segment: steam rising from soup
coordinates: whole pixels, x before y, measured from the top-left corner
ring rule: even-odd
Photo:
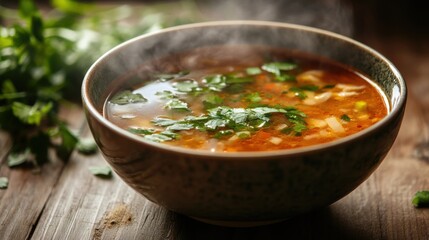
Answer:
[[[362,74],[351,68],[321,57],[284,49],[278,49],[259,46],[237,45],[206,47],[157,59],[144,65],[137,73],[127,79],[125,84],[112,89],[111,97],[105,103],[104,116],[113,123],[148,140],[188,148],[230,152],[245,151],[265,151],[303,147],[328,142],[353,134],[374,124],[384,117],[388,110],[384,97],[376,86],[372,85]]]

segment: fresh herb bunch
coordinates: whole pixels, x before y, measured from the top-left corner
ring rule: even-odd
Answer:
[[[13,10],[0,7],[2,25],[0,29],[0,130],[8,132],[12,139],[13,144],[7,159],[10,167],[28,163],[38,166],[49,160],[49,149],[54,149],[57,155],[63,160],[67,160],[74,149],[78,147],[84,149],[85,154],[92,151],[87,142],[80,140],[70,128],[65,120],[60,118],[59,113],[60,106],[66,102],[79,104],[80,88],[81,81],[87,69],[101,54],[114,46],[132,37],[168,26],[179,24],[185,21],[176,20],[164,20],[157,14],[147,12],[139,22],[135,22],[132,28],[123,27],[123,20],[131,16],[130,7],[122,6],[111,8],[96,9],[96,6],[67,0],[51,0],[54,8],[47,12],[42,14],[32,0],[20,0],[18,10]]]

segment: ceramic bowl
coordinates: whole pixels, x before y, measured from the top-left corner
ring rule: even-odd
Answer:
[[[130,186],[149,200],[172,211],[209,223],[232,226],[251,226],[279,221],[332,204],[352,191],[372,174],[391,148],[400,128],[406,101],[406,85],[400,74],[391,62],[371,48],[349,38],[319,29],[283,23],[252,21],[222,21],[192,24],[175,27],[134,38],[116,47],[101,57],[88,71],[83,82],[82,92],[83,104],[91,131],[104,157],[118,175]],[[254,44],[291,49],[320,55],[354,67],[370,77],[385,94],[390,109],[387,117],[359,133],[328,143],[289,150],[258,152],[219,153],[181,148],[148,141],[116,126],[102,117],[103,106],[113,86],[126,84],[127,74],[140,68],[154,58],[205,46],[224,44]]]

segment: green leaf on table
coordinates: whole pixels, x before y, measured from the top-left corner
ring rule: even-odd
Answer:
[[[96,143],[92,137],[87,137],[89,138],[80,138],[77,143],[76,146],[77,151],[82,154],[87,155],[93,154],[97,152],[98,148],[98,147]]]
[[[6,189],[8,186],[8,182],[9,184],[8,178],[4,177],[0,177],[0,189]]]
[[[13,152],[9,153],[7,160],[9,168],[10,167],[15,167],[23,164],[29,161],[30,155],[31,157],[31,152],[28,148],[21,152]]]
[[[111,178],[112,176],[112,171],[110,167],[108,166],[91,166],[93,167],[89,167],[90,172],[94,175],[98,177],[105,178]]]
[[[412,200],[412,204],[417,208],[429,207],[429,190],[425,190],[427,191],[420,191],[416,192]]]
[[[58,134],[61,140],[61,144],[57,147],[57,155],[62,159],[67,160],[75,148],[79,140],[78,139],[70,130],[64,123],[60,123],[59,126],[58,130]]]

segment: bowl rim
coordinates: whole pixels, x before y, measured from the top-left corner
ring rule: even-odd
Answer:
[[[87,113],[98,120],[104,126],[128,139],[152,148],[177,154],[214,158],[247,159],[257,159],[271,157],[279,157],[292,156],[305,153],[315,152],[336,147],[340,145],[349,143],[356,139],[362,138],[386,124],[403,111],[407,98],[407,88],[406,83],[399,71],[392,62],[377,51],[370,47],[358,41],[340,34],[318,28],[296,24],[280,22],[253,20],[222,20],[220,21],[210,21],[180,25],[159,30],[159,31],[148,33],[132,38],[114,47],[105,53],[96,60],[87,71],[82,82],[81,95],[83,106],[87,109]],[[388,106],[388,113],[384,118],[367,128],[351,135],[324,143],[313,145],[289,149],[262,151],[221,152],[215,152],[198,149],[192,149],[155,142],[150,141],[123,129],[109,121],[97,111],[89,95],[89,86],[91,81],[91,77],[97,69],[99,65],[106,61],[112,55],[128,45],[135,42],[142,41],[146,38],[153,36],[186,29],[222,26],[233,26],[235,25],[259,26],[284,28],[309,32],[332,37],[356,46],[364,50],[377,57],[387,64],[391,70],[393,75],[398,79],[400,93],[394,108]]]

